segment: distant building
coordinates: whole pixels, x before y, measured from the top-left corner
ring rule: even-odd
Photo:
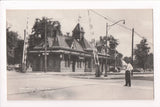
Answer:
[[[95,63],[94,56],[95,46],[90,43],[85,39],[84,35],[85,33],[83,29],[80,25],[79,22],[74,29],[71,37],[69,34],[65,35],[63,35],[55,31],[54,30],[51,36],[47,35],[47,42],[48,40],[47,47],[47,71],[60,72],[88,72],[95,71]],[[43,40],[39,45],[35,46],[31,49],[28,52],[28,62],[32,69],[32,71],[44,71],[44,61],[45,43]],[[109,56],[107,56],[103,49],[102,52],[98,51],[99,52],[98,55],[99,60],[100,68],[101,71],[105,71],[106,60],[109,59]]]

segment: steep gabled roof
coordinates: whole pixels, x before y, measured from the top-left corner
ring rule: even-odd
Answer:
[[[84,38],[80,41],[80,43],[84,50],[93,50],[90,43]]]
[[[79,23],[78,23],[72,32],[72,36],[76,39],[82,39],[84,37],[84,33],[85,33],[83,29],[83,27],[81,27]]]
[[[81,29],[79,22],[73,30],[73,33],[78,32],[82,31],[81,30]]]
[[[83,49],[81,45],[79,44],[77,40],[73,39],[72,46],[73,44],[73,49],[74,49],[78,50],[83,51]],[[72,48],[72,47],[71,46],[71,48]]]
[[[70,48],[65,39],[67,39],[63,36],[57,36],[59,45],[59,47],[68,48]]]
[[[80,44],[84,51],[85,49],[85,51],[88,50],[92,50],[92,47],[91,47],[89,42],[84,38],[84,33],[85,33],[83,29],[80,25],[79,22],[74,29],[73,32],[73,36],[72,34],[73,38],[75,38],[76,39],[79,44]]]
[[[83,49],[79,42],[75,39],[71,37],[63,36],[57,36],[56,38],[50,37],[48,37],[48,40],[47,44],[48,48],[52,49],[52,48],[56,47],[70,49],[79,51],[83,51]],[[42,42],[33,48],[34,49],[44,49],[45,45],[44,41],[42,41]]]
[[[70,36],[65,36],[65,40],[69,47],[71,47],[73,40],[74,39]]]
[[[83,51],[83,49],[81,45],[77,40],[72,37],[66,37],[66,39],[65,40],[69,47],[76,50]]]

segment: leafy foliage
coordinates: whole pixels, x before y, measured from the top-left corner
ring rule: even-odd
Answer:
[[[100,40],[97,44],[97,48],[99,52],[100,52],[102,48],[106,48],[105,49],[107,52],[112,58],[113,59],[109,61],[110,66],[111,65],[114,65],[115,64],[115,60],[116,60],[116,64],[117,66],[121,66],[122,65],[121,58],[124,56],[116,50],[116,48],[119,44],[118,39],[116,39],[111,35],[107,37],[106,36],[102,37],[100,37]],[[109,43],[109,46],[107,46],[107,43]]]
[[[7,63],[12,64],[14,64],[14,60],[15,52],[14,53],[15,48],[17,45],[18,37],[17,39],[18,35],[16,32],[10,31],[9,32],[9,28],[6,29],[7,41]]]
[[[115,48],[119,45],[118,40],[119,39],[115,39],[111,34],[108,38],[109,44],[110,49],[117,49]]]
[[[62,35],[61,29],[61,25],[60,25],[59,21],[51,21],[51,19],[43,17],[42,19],[38,19],[38,18],[36,19],[32,29],[32,35],[30,35],[29,43],[29,47],[32,47],[40,43],[40,42],[45,40],[45,31],[48,38],[48,36],[55,37],[57,35]]]
[[[127,63],[132,63],[132,58],[131,57],[127,57],[127,56],[122,59]]]
[[[148,40],[144,38],[139,42],[141,43],[137,44],[137,49],[135,49],[134,53],[135,51],[135,58],[136,62],[135,60],[136,63],[135,63],[137,67],[143,68],[145,70],[146,67],[145,66],[149,53],[150,46],[149,48],[147,42],[147,41]]]
[[[151,52],[148,56],[144,66],[145,66],[146,70],[147,69],[153,70],[153,54]]]
[[[100,37],[100,39],[99,43],[100,47],[106,47],[104,48],[109,50],[108,51],[107,53],[110,55],[114,55],[115,53],[116,48],[119,44],[117,39],[116,39],[111,35],[107,37],[106,36],[102,37]],[[109,42],[109,46],[107,46],[107,42]]]
[[[18,37],[18,33],[13,31],[10,31],[8,27],[6,30],[7,42],[7,64],[18,64],[19,63],[20,64],[22,59],[23,47],[23,40],[20,40]]]
[[[122,54],[118,52],[117,56],[116,57],[116,66],[122,66],[122,61],[121,60],[123,56]]]
[[[22,61],[23,51],[24,40],[22,40],[18,39],[16,48],[15,49],[15,64],[21,64]]]

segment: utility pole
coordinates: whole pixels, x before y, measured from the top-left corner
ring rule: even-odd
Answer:
[[[105,71],[104,77],[105,77],[109,76],[107,75],[107,71],[108,67],[107,68],[108,65],[107,64],[108,60],[107,62],[108,59],[106,58]],[[106,39],[108,39],[108,23],[106,23]],[[107,52],[107,50],[108,46],[107,48],[108,40],[106,40],[106,48],[107,46],[106,51],[106,57],[107,55],[108,50]]]
[[[46,32],[47,29],[47,25],[46,27],[47,22],[46,24],[47,18],[45,21],[45,68],[44,72],[47,72],[47,30]]]
[[[24,43],[23,50],[22,63],[22,72],[24,72],[25,74],[26,70],[26,44],[25,46],[26,40],[26,30],[24,30]]]
[[[27,69],[27,65],[26,67],[27,61],[27,55],[28,41],[28,36],[29,38],[28,29],[28,16],[27,18],[27,22],[26,29],[24,31],[24,40],[23,51],[22,62],[21,69],[22,67],[22,72],[24,72],[25,73]]]
[[[133,54],[134,42],[134,28],[132,28],[132,67],[133,65]],[[131,73],[133,77],[133,70]]]

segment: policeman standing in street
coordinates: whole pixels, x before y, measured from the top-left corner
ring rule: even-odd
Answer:
[[[127,86],[131,87],[131,72],[133,69],[132,65],[129,63],[128,63],[126,68],[125,75],[125,85],[123,86]]]

